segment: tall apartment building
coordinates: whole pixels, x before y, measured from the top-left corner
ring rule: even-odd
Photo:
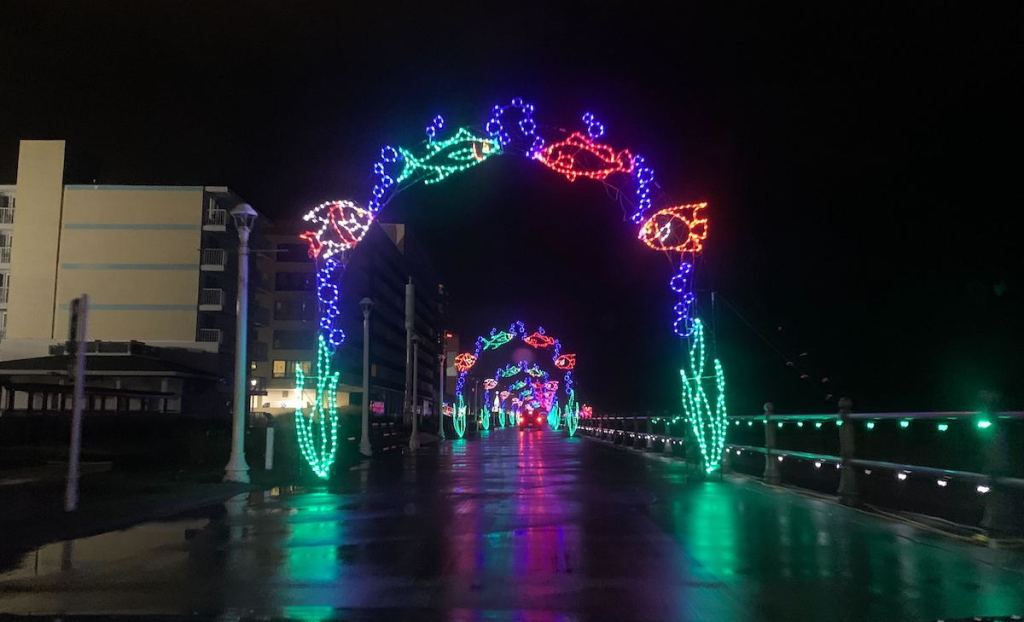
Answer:
[[[362,403],[362,316],[358,301],[367,296],[373,300],[370,339],[370,400],[389,414],[401,414],[405,387],[406,351],[404,317],[405,285],[411,277],[416,288],[414,331],[418,338],[418,402],[422,412],[432,412],[437,391],[440,324],[438,279],[427,257],[403,224],[375,223],[353,254],[341,282],[342,299],[341,320],[347,339],[336,353],[335,366],[341,372],[337,402],[341,414],[358,414]],[[315,291],[315,266],[307,253],[307,245],[296,238],[301,226],[279,228],[265,234],[273,256],[260,263],[271,290],[261,292],[258,299],[273,312],[268,326],[259,329],[259,339],[269,344],[267,360],[256,362],[253,373],[256,389],[250,409],[277,415],[291,415],[297,406],[310,404],[315,394],[310,386],[300,393],[295,388],[295,369],[314,372],[316,328],[319,320]]]
[[[230,400],[231,354],[233,350],[238,237],[227,211],[243,200],[224,186],[81,185],[65,183],[65,141],[25,141],[20,146],[16,185],[0,187],[0,355],[0,384],[5,388],[0,408],[50,408],[64,389],[46,387],[66,365],[61,348],[67,337],[70,301],[84,292],[90,296],[87,352],[98,357],[88,382],[89,388],[115,398],[118,391],[138,398],[127,402],[97,397],[100,409],[107,403],[136,405],[141,408],[189,409],[180,401],[185,384],[203,378],[224,388],[223,392]],[[207,400],[193,406],[228,413],[225,403]],[[266,356],[266,347],[257,340],[250,344],[250,357]],[[267,320],[268,314],[256,305],[249,316],[256,323]]]
[[[11,246],[13,238],[13,226],[16,200],[15,195],[15,186],[3,185],[0,188],[0,342],[4,339],[6,330],[7,316],[8,290],[11,256]]]

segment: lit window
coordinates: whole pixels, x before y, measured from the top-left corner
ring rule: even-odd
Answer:
[[[282,378],[286,377],[286,361],[282,360],[274,360],[273,362],[272,377],[277,378]]]
[[[304,374],[308,375],[311,374],[311,361],[296,361],[298,367],[302,370]]]

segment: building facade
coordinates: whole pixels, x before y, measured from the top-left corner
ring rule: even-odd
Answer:
[[[375,412],[398,414],[403,411],[406,365],[405,288],[411,278],[415,288],[415,313],[414,330],[417,340],[417,405],[421,413],[433,413],[437,394],[441,316],[438,279],[428,258],[404,224],[375,223],[349,260],[341,284],[342,297],[341,326],[348,337],[336,352],[336,368],[341,371],[337,400],[340,414],[359,414],[362,402],[362,313],[358,302],[366,296],[374,300],[370,325],[370,400]],[[250,408],[276,416],[292,415],[297,407],[310,406],[316,392],[309,386],[298,392],[295,382],[295,369],[314,374],[316,329],[319,318],[315,289],[315,266],[307,251],[307,245],[296,237],[302,228],[297,224],[292,227],[280,227],[266,235],[273,256],[260,264],[273,290],[260,293],[261,304],[272,310],[269,325],[259,329],[259,339],[270,345],[266,360],[254,363],[255,393]]]
[[[173,350],[174,367],[180,375],[185,353],[193,353],[203,378],[214,368],[230,393],[231,359],[234,343],[238,238],[228,211],[243,200],[226,187],[202,186],[81,185],[65,183],[65,141],[21,141],[16,185],[0,187],[0,328],[0,366],[23,372],[33,366],[6,363],[63,354],[61,348],[68,336],[69,304],[77,296],[88,293],[90,300],[87,338],[91,355],[140,352],[128,346],[132,342],[144,343],[147,358],[160,358],[160,352]],[[21,384],[39,385],[23,375],[14,380],[10,374],[1,379],[8,393]],[[269,313],[255,305],[249,313],[254,324],[268,320]],[[251,358],[266,356],[266,345],[254,340],[249,347]],[[17,407],[29,396],[8,394],[0,404]],[[107,365],[108,382],[126,383],[131,371],[122,379]],[[159,394],[159,383],[154,381],[148,388]],[[257,288],[262,283],[257,272],[253,279]],[[136,386],[147,382],[134,378]]]

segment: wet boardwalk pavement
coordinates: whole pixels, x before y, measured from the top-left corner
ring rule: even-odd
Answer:
[[[203,516],[141,525],[132,529],[48,546],[28,555],[18,569],[0,575],[0,612],[28,614],[175,614],[280,616],[299,619],[521,621],[604,620],[921,620],[1024,612],[1024,554],[975,547],[787,491],[772,490],[749,480],[687,481],[681,467],[549,431],[522,434],[513,430],[492,430],[487,438],[456,441],[411,457],[376,462],[367,470],[346,473],[332,489],[241,497]]]

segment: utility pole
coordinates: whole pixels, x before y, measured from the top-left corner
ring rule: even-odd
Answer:
[[[84,396],[84,381],[86,361],[85,352],[88,306],[88,295],[84,294],[80,297],[72,300],[70,307],[69,336],[66,348],[71,362],[71,373],[73,380],[73,404],[67,480],[64,509],[68,512],[76,510],[78,502],[79,467]]]
[[[438,356],[439,362],[438,408],[438,436],[441,441],[446,440],[444,425],[444,415],[443,411],[444,401],[445,377],[446,357],[444,346],[445,343],[443,333],[442,334],[441,352]]]
[[[412,393],[411,389],[413,368],[413,344],[415,309],[415,287],[410,276],[405,287],[405,313],[406,349],[405,389],[403,399],[403,418],[408,422],[411,417],[411,411]]]
[[[369,438],[369,361],[369,343],[370,337],[369,324],[371,311],[374,305],[373,300],[365,296],[360,302],[363,315],[363,368],[362,383],[363,397],[361,407],[361,430],[360,453],[366,457],[372,456],[372,449]]]
[[[419,341],[418,337],[413,336],[412,340],[413,354],[412,359],[413,363],[412,368],[412,407],[411,411],[412,419],[412,426],[409,444],[409,449],[414,452],[419,448],[418,427],[418,415],[417,411],[418,405],[418,349]]]

